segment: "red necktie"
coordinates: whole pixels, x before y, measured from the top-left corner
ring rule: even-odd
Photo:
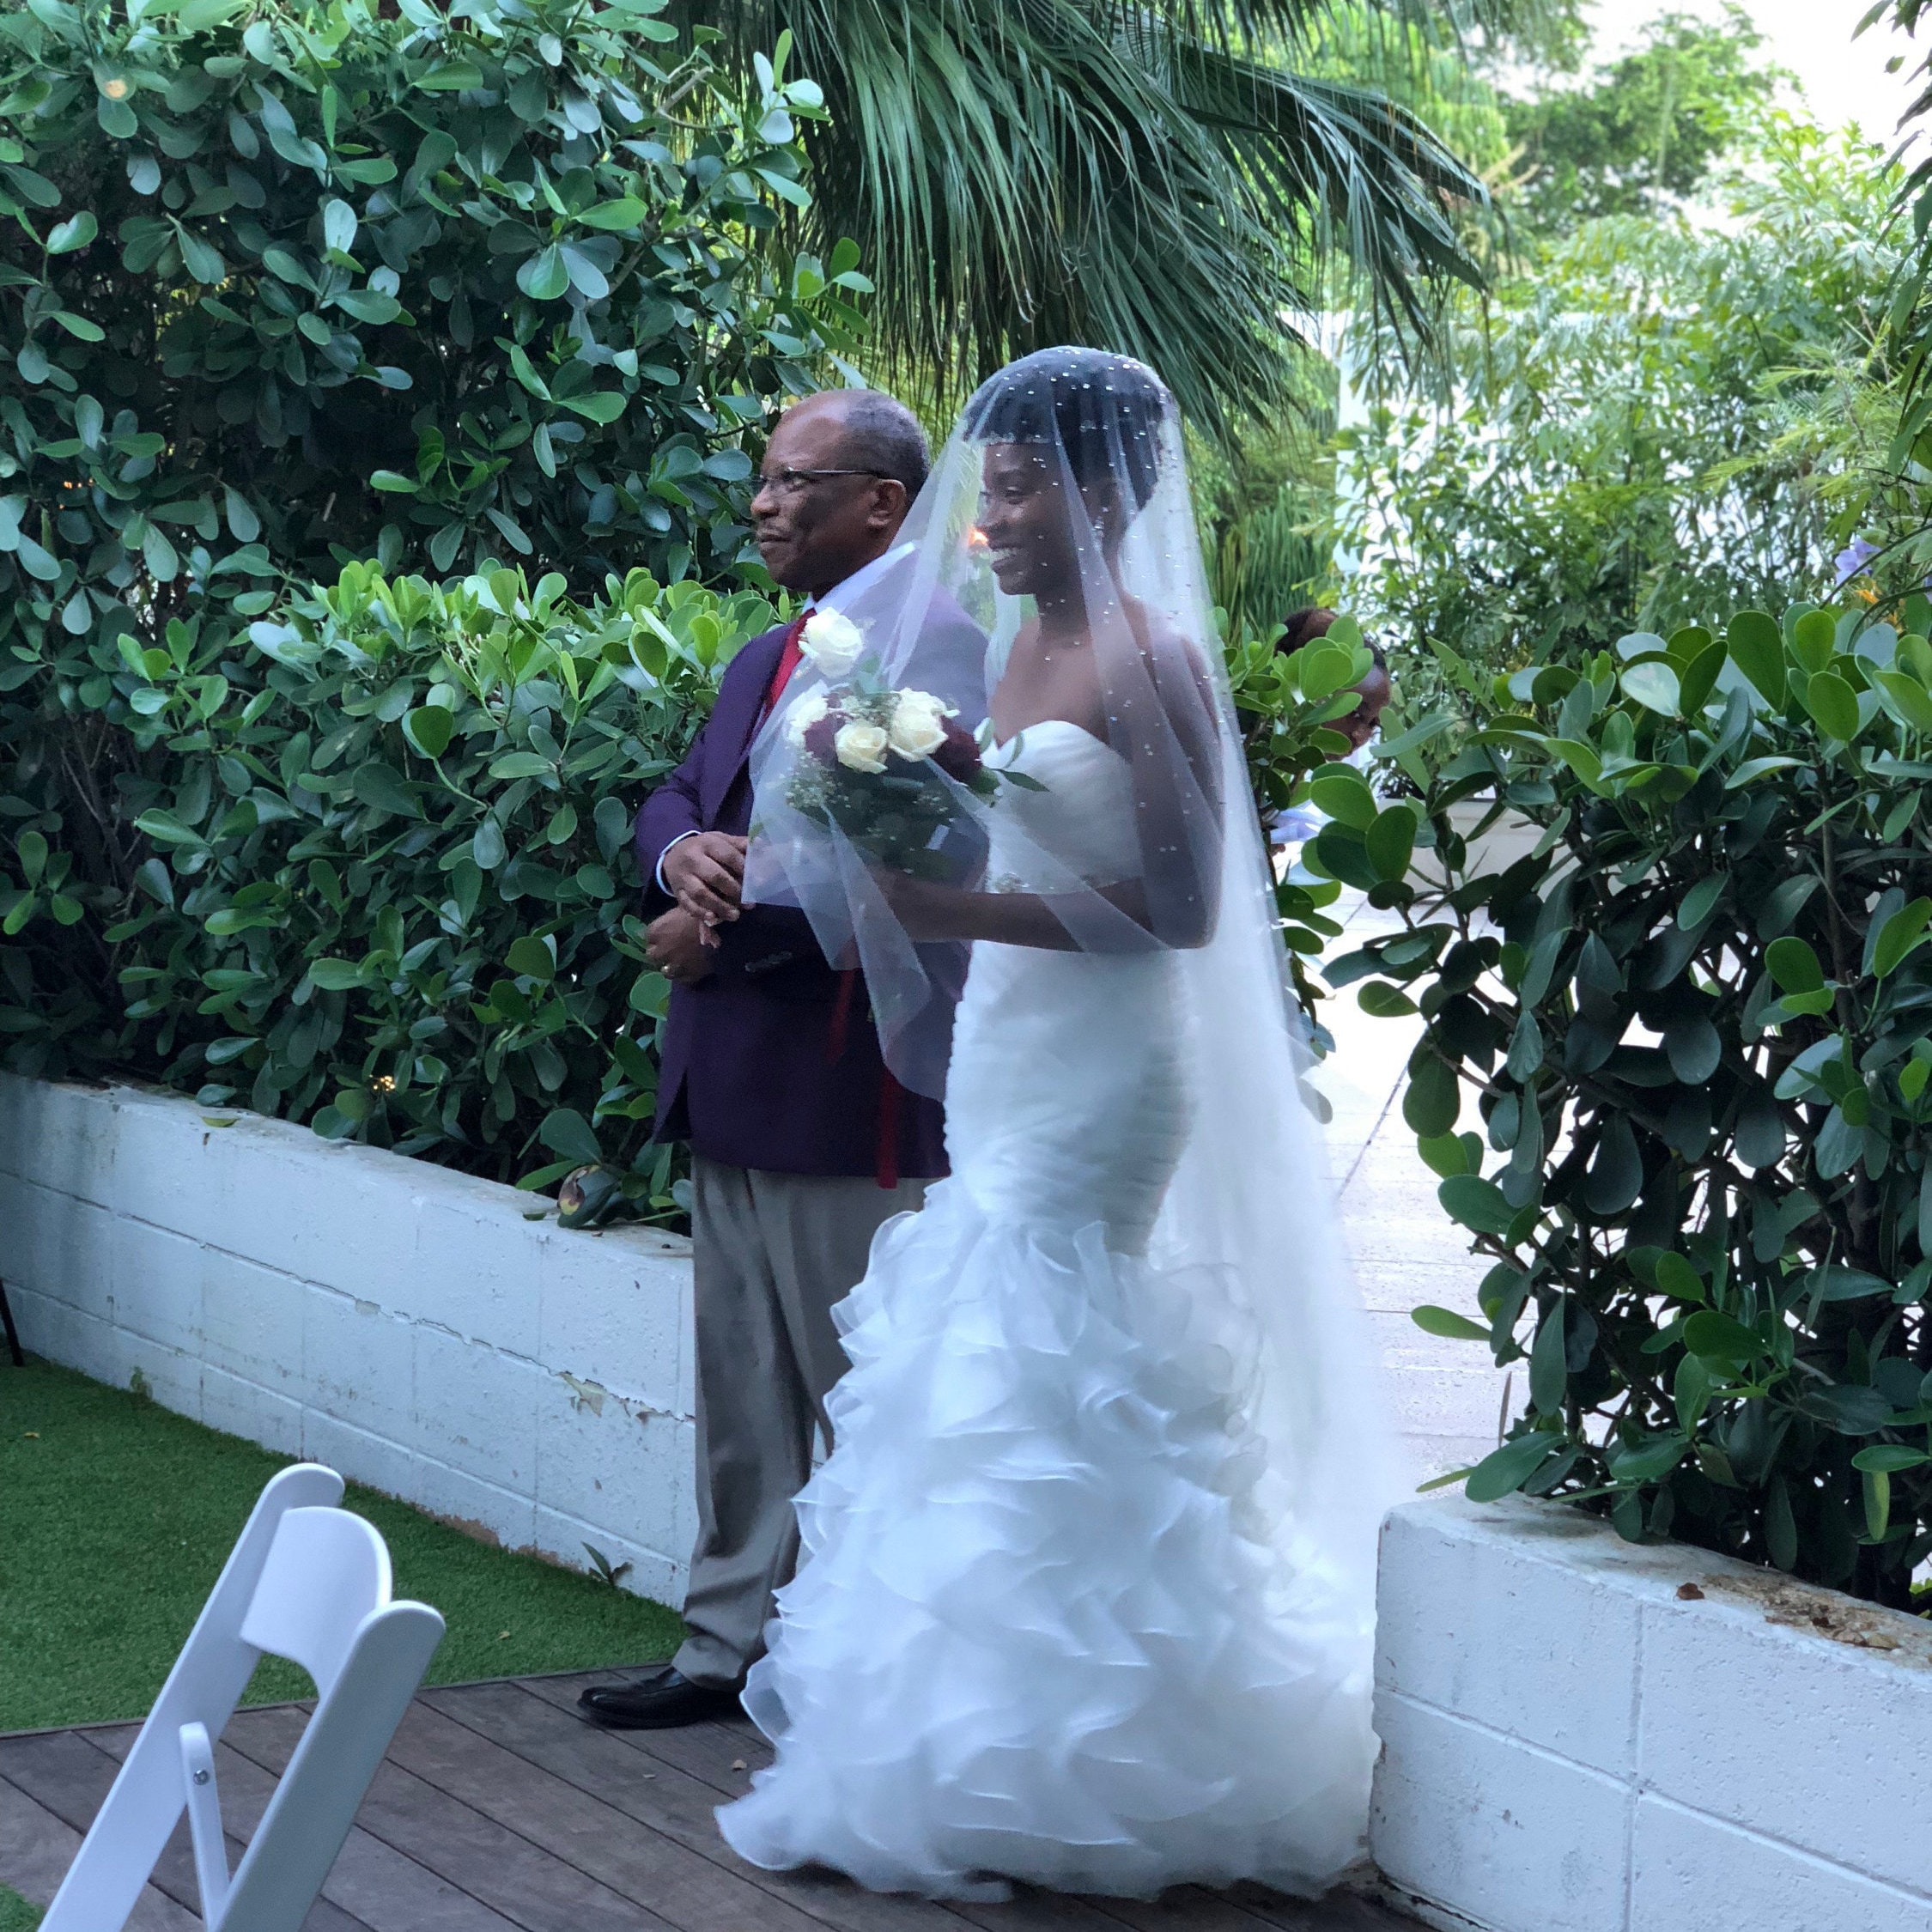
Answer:
[[[764,710],[768,715],[775,708],[802,659],[801,641],[805,624],[811,613],[808,610],[795,617],[786,631],[780,658],[766,696]]]

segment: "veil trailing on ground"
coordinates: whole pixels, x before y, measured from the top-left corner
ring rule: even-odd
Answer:
[[[754,820],[745,896],[803,907],[834,965],[863,968],[889,1065],[909,1089],[942,1094],[961,938],[1098,954],[1166,952],[1175,979],[1188,1133],[1145,1252],[1155,1269],[1202,1281],[1203,1327],[1234,1360],[1238,1420],[1267,1467],[1253,1491],[1255,1540],[1279,1553],[1281,1614],[1340,1620],[1365,1743],[1376,1529],[1401,1488],[1364,1317],[1349,1279],[1317,1127],[1298,1096],[1300,1054],[1263,839],[1248,792],[1242,748],[1200,556],[1178,416],[1166,388],[1141,364],[1083,349],[1046,350],[1001,371],[973,398],[905,526],[896,562],[866,597],[806,632],[806,659],[753,747]],[[1084,875],[1056,848],[1051,828],[1081,801],[1037,799],[1038,782],[1004,771],[1013,738],[1072,726],[1103,742],[1127,768],[1131,818],[1112,877]],[[959,689],[960,637],[982,637],[990,716],[975,738],[939,696]]]

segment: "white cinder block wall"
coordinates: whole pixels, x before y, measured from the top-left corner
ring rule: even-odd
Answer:
[[[1932,1627],[1680,1544],[1637,1549],[1574,1508],[1520,1500],[1485,1507],[1456,1498],[1405,1504],[1384,1528],[1379,1599],[1376,1726],[1382,1739],[1370,1849],[1399,1899],[1434,1925],[1463,1932],[1929,1932],[1932,1911]]]
[[[629,1228],[593,1236],[526,1218],[533,1196],[377,1151],[326,1142],[289,1124],[123,1088],[100,1091],[0,1076],[0,1272],[28,1350],[125,1388],[138,1369],[155,1399],[173,1409],[290,1455],[308,1457],[519,1548],[535,1547],[581,1569],[586,1541],[633,1568],[627,1587],[679,1603],[693,1535],[690,1248],[685,1239]]]
[[[633,1565],[630,1587],[679,1603],[693,1536],[690,1243],[682,1238],[625,1229],[594,1236],[526,1219],[535,1197],[378,1151],[319,1140],[305,1128],[132,1089],[60,1085],[0,1074],[0,1271],[33,1351],[124,1387],[137,1368],[158,1400],[216,1426],[303,1456],[500,1537],[581,1565],[585,1541]],[[1478,1459],[1493,1443],[1502,1378],[1481,1348],[1425,1336],[1406,1314],[1421,1299],[1473,1309],[1481,1269],[1442,1211],[1398,1108],[1409,1036],[1348,1006],[1334,1022],[1342,1048],[1323,1072],[1337,1108],[1329,1153],[1397,1420],[1419,1476]]]

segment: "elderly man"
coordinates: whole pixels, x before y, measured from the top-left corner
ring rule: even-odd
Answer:
[[[936,1102],[900,1091],[884,1066],[861,981],[831,969],[799,910],[739,903],[753,800],[747,758],[758,728],[795,669],[805,617],[816,610],[882,609],[908,556],[896,538],[929,464],[926,436],[909,410],[877,391],[821,392],[787,410],[770,439],[750,508],[761,554],[776,581],[807,599],[799,618],[746,644],[726,671],[713,713],[685,760],[639,811],[635,841],[651,925],[649,957],[674,983],[662,1044],[657,1133],[691,1144],[696,1291],[698,1533],[684,1613],[690,1633],[671,1662],[630,1683],[586,1690],[580,1703],[592,1721],[620,1728],[670,1728],[732,1710],[797,1548],[791,1499],[809,1476],[814,1427],[831,1436],[823,1399],[846,1365],[829,1311],[863,1277],[872,1234],[888,1217],[920,1206],[926,1182],[945,1173],[941,1110]],[[985,713],[986,637],[943,601],[925,615],[925,651],[944,674],[929,679],[972,725]]]

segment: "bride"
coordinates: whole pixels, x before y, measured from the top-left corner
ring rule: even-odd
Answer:
[[[1011,365],[975,394],[905,531],[913,586],[824,647],[760,736],[747,895],[803,905],[833,960],[862,963],[894,1074],[945,1099],[952,1176],[877,1236],[866,1278],[837,1311],[852,1366],[829,1400],[837,1444],[797,1502],[805,1553],[744,1699],[777,1756],[720,1822],[738,1852],[762,1867],[832,1866],[870,1887],[968,1899],[1004,1897],[1008,1880],[1126,1897],[1249,1879],[1316,1893],[1359,1856],[1374,1746],[1369,1722],[1375,1532],[1397,1486],[1314,1127],[1301,1102],[1270,887],[1200,570],[1176,409],[1157,377],[1123,357],[1060,349]],[[814,729],[848,693],[919,688],[926,613],[961,605],[989,635],[990,725],[977,783],[957,742],[940,758],[955,823],[922,878],[884,866],[809,809]],[[908,773],[913,759],[841,734],[840,757]],[[945,958],[971,946],[963,996]]]

